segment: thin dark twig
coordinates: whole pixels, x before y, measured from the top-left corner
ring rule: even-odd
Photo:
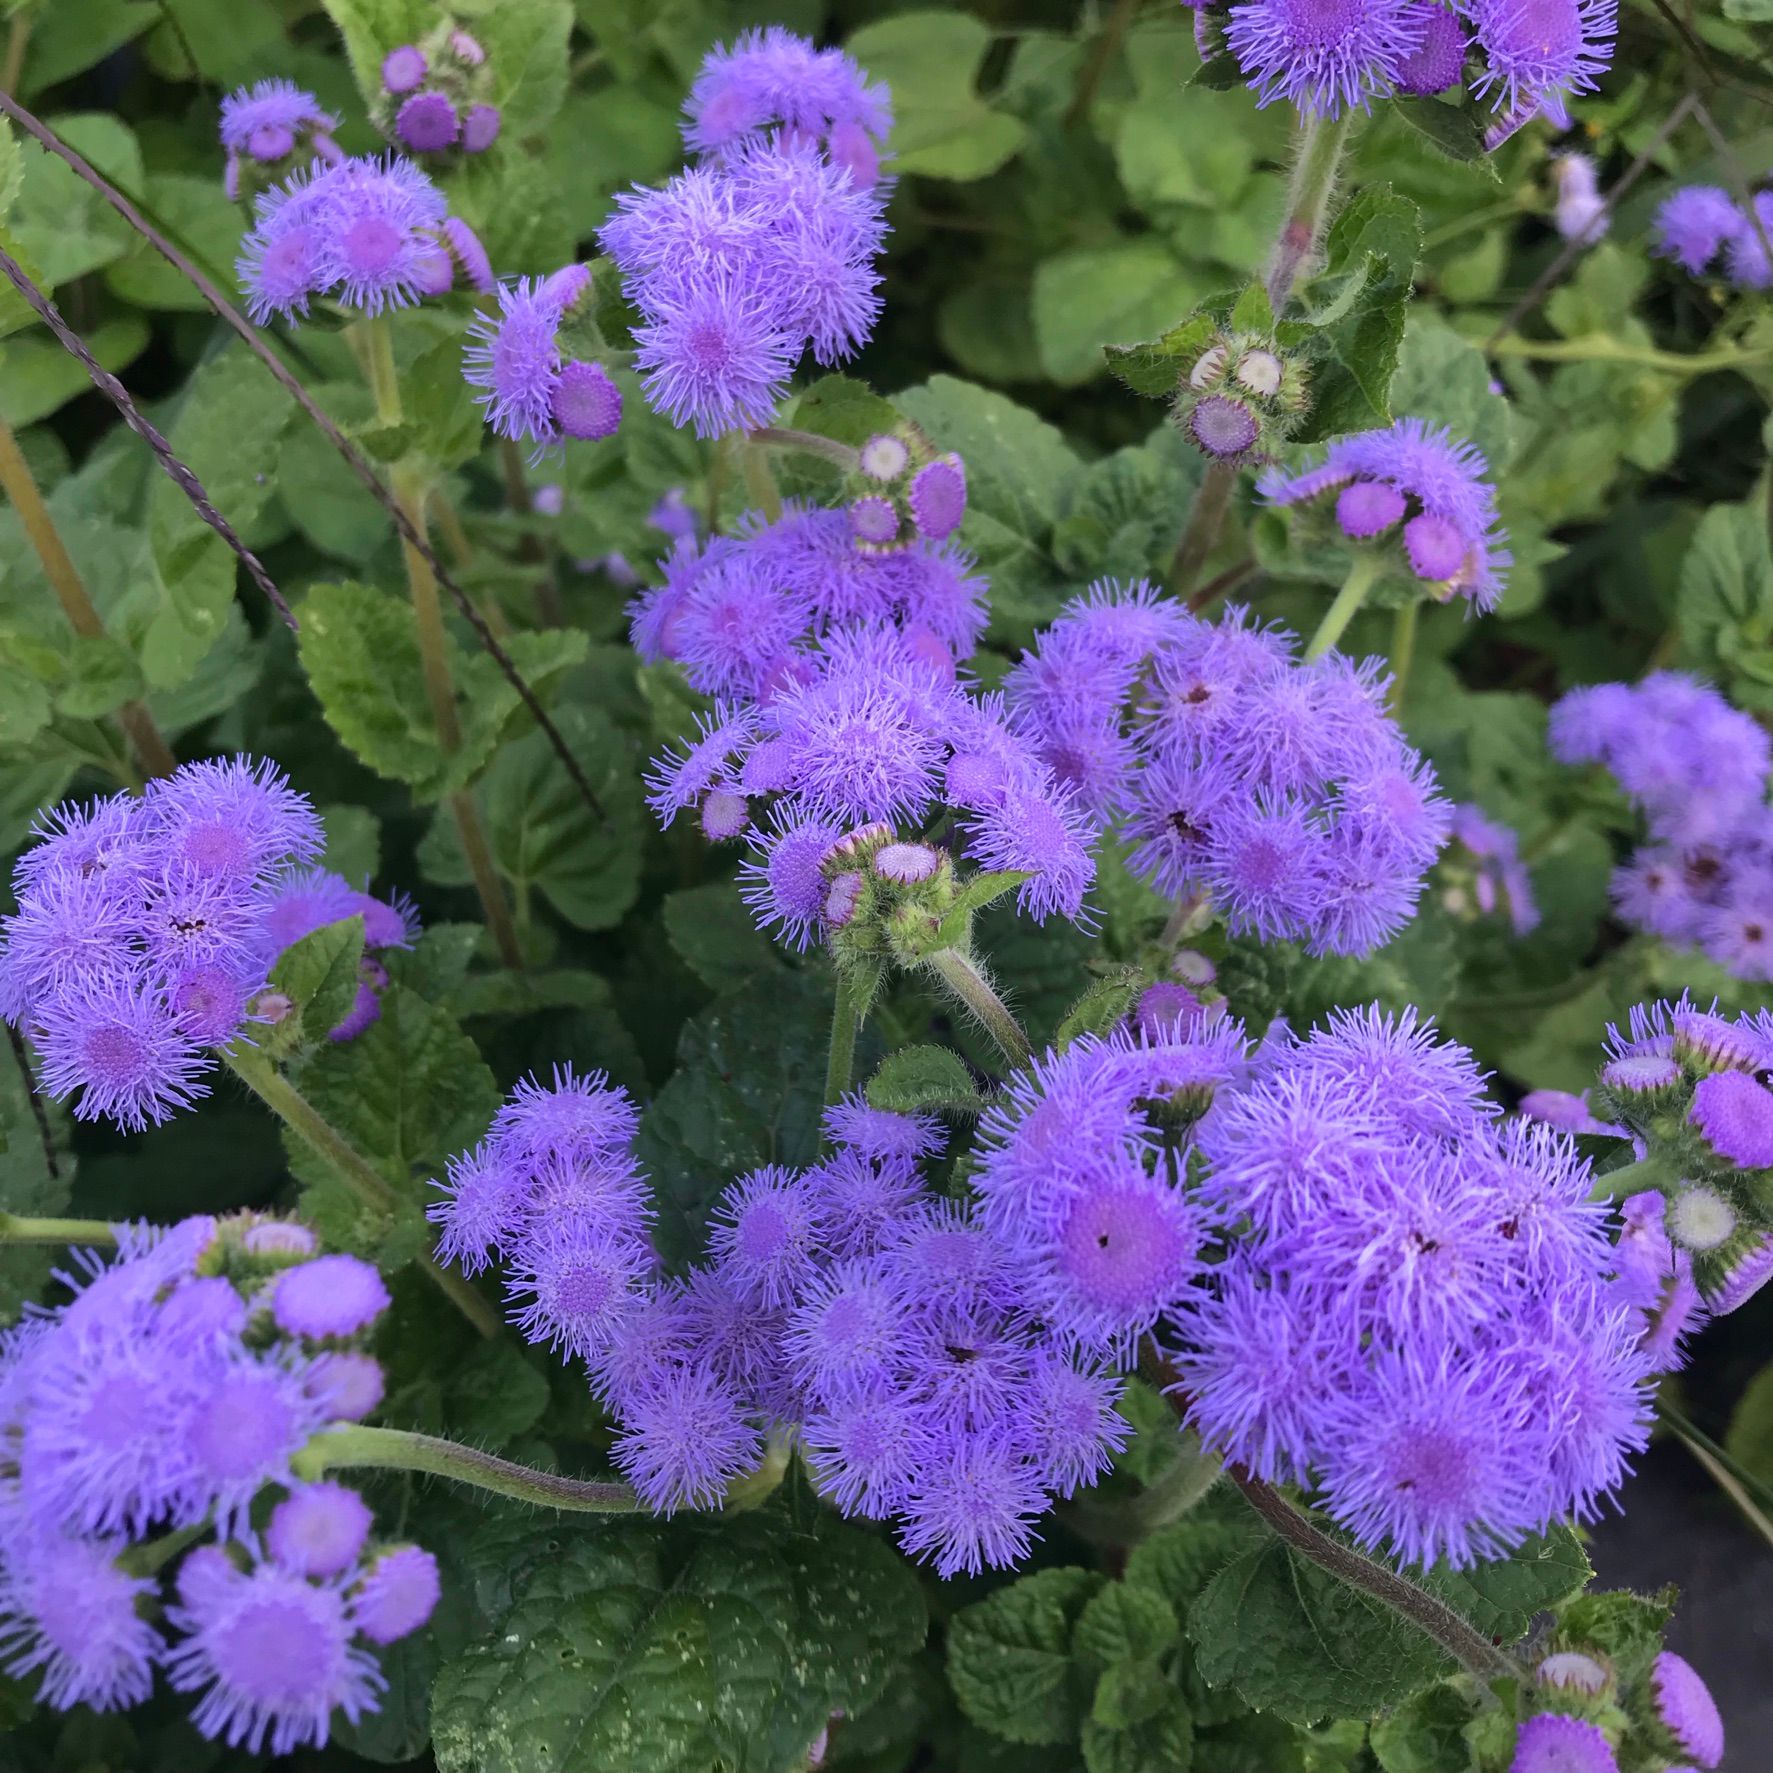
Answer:
[[[1485,343],[1484,350],[1491,350],[1534,310],[1578,256],[1593,243],[1592,230],[1568,242],[1508,313]],[[1698,103],[1690,92],[1669,114],[1651,139],[1605,196],[1601,214],[1607,217],[1647,169],[1655,156]]]
[[[298,627],[293,612],[260,561],[215,508],[198,478],[173,450],[165,438],[141,412],[119,380],[100,365],[80,338],[67,324],[55,306],[36,286],[13,258],[0,249],[0,270],[66,349],[83,365],[95,386],[115,406],[126,424],[147,443],[165,471],[187,498],[199,517],[234,551],[258,587],[292,630]]]
[[[8,1038],[27,1096],[40,1138],[47,1170],[52,1180],[60,1180],[61,1171],[51,1126],[29,1062],[22,1037],[16,1028],[10,1022],[6,1024]]]
[[[558,729],[478,609],[372,467],[216,285],[142,216],[141,212],[78,153],[7,94],[0,91],[0,112],[67,164],[196,288],[219,318],[235,332],[321,432],[366,489],[386,511],[403,540],[424,559],[549,742],[587,807],[601,819],[604,809],[585,772]]]
[[[1198,613],[1219,597],[1228,594],[1260,571],[1259,563],[1250,556],[1226,569],[1196,591],[1187,599],[1186,606],[1190,613]]]

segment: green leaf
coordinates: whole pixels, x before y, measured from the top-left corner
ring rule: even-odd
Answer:
[[[1482,1561],[1463,1571],[1441,1565],[1418,1578],[1422,1586],[1445,1601],[1487,1637],[1505,1644],[1525,1637],[1535,1615],[1578,1594],[1594,1573],[1577,1537],[1570,1529],[1561,1527],[1546,1535],[1535,1535],[1502,1557]]]
[[[1199,358],[1219,326],[1215,316],[1200,311],[1155,338],[1137,344],[1107,345],[1103,353],[1113,374],[1135,392],[1157,398],[1168,398],[1176,392],[1178,382]]]
[[[1494,392],[1488,361],[1480,350],[1437,318],[1417,310],[1410,317],[1390,389],[1391,409],[1400,414],[1417,416],[1446,425],[1456,438],[1471,441],[1484,453],[1492,481],[1500,482],[1514,450],[1515,426],[1508,399]]]
[[[1148,237],[1111,246],[1082,248],[1045,260],[1036,269],[1033,286],[1033,319],[1042,368],[1050,379],[1064,386],[1077,386],[1101,372],[1104,351],[1118,341],[1158,330],[1207,291],[1206,279],[1181,263],[1163,243]]]
[[[33,1105],[27,1074],[10,1051],[0,1053],[0,1211],[26,1216],[59,1217],[67,1212],[76,1165],[68,1138],[68,1113],[64,1107],[40,1097]],[[40,1297],[52,1269],[66,1262],[66,1252],[52,1246],[0,1245],[0,1325],[16,1321],[25,1302]]]
[[[0,351],[0,415],[16,432],[49,416],[76,397],[91,390],[92,385],[85,367],[46,333],[24,333],[7,339]],[[101,367],[117,374],[126,369],[149,343],[150,329],[138,316],[106,319],[85,333],[84,342]]]
[[[763,986],[787,969],[780,951],[756,926],[733,881],[721,881],[667,893],[662,906],[663,922],[673,949],[697,977],[716,990]]]
[[[692,1254],[699,1246],[707,1205],[736,1175],[765,1164],[805,1165],[816,1158],[831,1014],[830,982],[815,974],[788,972],[768,994],[749,989],[719,1000],[685,1024],[678,1041],[676,1070],[645,1111],[637,1153],[653,1179],[662,1214],[657,1234],[663,1252],[671,1259]]]
[[[1172,1685],[1133,1675],[1134,1664],[1119,1676],[1112,1668],[1105,1675],[1097,1696],[1097,1711],[1082,1726],[1081,1743],[1086,1773],[1189,1773],[1194,1763],[1193,1719],[1185,1697]]]
[[[1122,1581],[1105,1588],[1091,1599],[1080,1616],[1074,1638],[1074,1648],[1079,1654],[1110,1664],[1155,1657],[1179,1639],[1181,1630],[1176,1614],[1164,1596],[1153,1587]]]
[[[299,654],[326,720],[350,750],[375,772],[407,783],[419,799],[435,799],[470,782],[492,756],[504,728],[521,707],[517,693],[488,654],[468,655],[447,635],[444,651],[457,692],[462,743],[453,755],[442,751],[425,686],[415,621],[407,599],[355,582],[314,585],[300,607]],[[577,630],[510,635],[505,647],[519,673],[537,690],[583,657],[587,639]]]
[[[452,0],[450,14],[468,27],[482,45],[495,78],[490,99],[501,109],[502,135],[514,141],[542,130],[559,110],[568,90],[570,62],[569,43],[573,25],[572,0]]]
[[[1207,1507],[1198,1507],[1179,1520],[1147,1536],[1129,1553],[1122,1584],[1145,1588],[1162,1595],[1178,1616],[1183,1616],[1219,1571],[1261,1538],[1261,1533],[1241,1506],[1236,1514],[1220,1514]]]
[[[1074,1621],[1106,1581],[1098,1572],[1068,1567],[1044,1570],[1022,1578],[954,1616],[947,1634],[948,1677],[962,1709],[978,1725],[1014,1742],[1034,1745],[1066,1742],[1078,1733],[1084,1710],[1073,1678],[1070,1643]]]
[[[355,914],[312,931],[285,950],[272,969],[270,988],[287,996],[295,1009],[290,1022],[277,1026],[275,1036],[291,1035],[293,1044],[319,1041],[349,1013],[357,994],[364,946],[364,919]]]
[[[1273,1538],[1237,1556],[1211,1581],[1190,1610],[1187,1623],[1201,1677],[1213,1688],[1231,1684],[1249,1705],[1303,1725],[1327,1718],[1364,1718],[1383,1707],[1395,1705],[1445,1672],[1449,1660],[1434,1642],[1379,1601],[1345,1585]]]
[[[1106,1732],[1128,1731],[1164,1713],[1176,1695],[1156,1657],[1139,1657],[1117,1662],[1104,1669],[1096,1685],[1087,1724],[1099,1725]]]
[[[1473,167],[1495,182],[1500,182],[1501,174],[1484,145],[1485,125],[1481,114],[1473,105],[1448,103],[1434,98],[1394,99],[1392,112],[1417,135],[1447,159]]]
[[[1700,522],[1682,566],[1677,607],[1681,639],[1705,670],[1728,685],[1734,698],[1745,707],[1763,713],[1773,711],[1773,559],[1764,512],[1754,504],[1712,506]]]
[[[496,1555],[514,1573],[510,1598],[490,1635],[442,1668],[434,1693],[433,1741],[440,1773],[610,1773],[706,1773],[715,1766],[769,1773],[794,1766],[833,1710],[861,1711],[883,1692],[896,1665],[920,1645],[925,1627],[917,1584],[884,1544],[826,1516],[809,1532],[773,1519],[751,1517],[703,1522],[612,1521],[588,1528],[548,1530]]]
[[[1773,1364],[1762,1368],[1743,1390],[1733,1410],[1724,1443],[1726,1452],[1752,1475],[1773,1485]]]
[[[1591,1591],[1578,1596],[1560,1611],[1556,1636],[1558,1646],[1600,1653],[1613,1663],[1623,1684],[1632,1685],[1644,1679],[1662,1646],[1662,1636],[1673,1615],[1674,1591],[1671,1587],[1652,1597],[1624,1591]]]
[[[936,1110],[976,1115],[982,1105],[976,1083],[961,1057],[946,1048],[932,1045],[915,1045],[898,1049],[884,1060],[867,1086],[867,1097],[871,1107],[903,1113]]]
[[[1023,145],[1028,129],[1020,119],[996,110],[975,90],[980,68],[993,39],[990,29],[978,19],[958,11],[920,10],[901,14],[865,27],[851,36],[846,47],[874,79],[885,81],[893,89],[894,127],[890,141],[895,171],[953,180],[979,179],[1003,166]]]
[[[478,1447],[496,1450],[506,1447],[536,1425],[548,1406],[550,1394],[547,1380],[512,1341],[480,1341],[466,1359],[448,1369],[444,1386],[444,1411],[449,1433]]]
[[[1145,578],[1160,582],[1167,574],[1176,547],[1181,513],[1189,506],[1203,473],[1201,453],[1174,424],[1162,423],[1140,444],[1129,445],[1095,461],[1066,487],[1050,546],[1059,569],[1082,580],[1103,577],[1129,581]]]
[[[1472,1716],[1472,1704],[1455,1686],[1443,1683],[1425,1689],[1389,1715],[1374,1720],[1370,1735],[1371,1748],[1384,1773],[1468,1773],[1471,1759],[1464,1731]]]
[[[44,288],[51,291],[101,268],[129,252],[137,241],[133,231],[97,192],[59,158],[32,141],[21,145],[23,172],[7,220],[8,230],[37,268]],[[110,180],[128,190],[141,192],[144,181],[141,148],[132,130],[114,114],[96,113],[57,114],[46,119],[57,134]]]
[[[496,868],[521,900],[539,893],[561,917],[581,930],[602,930],[619,923],[638,892],[642,837],[642,806],[637,773],[622,736],[602,711],[574,702],[561,707],[554,716],[557,729],[591,784],[601,810],[592,812],[544,733],[536,729],[502,748],[476,787]],[[438,812],[419,858],[426,875],[446,884],[466,886],[473,881],[452,814],[445,807]]]

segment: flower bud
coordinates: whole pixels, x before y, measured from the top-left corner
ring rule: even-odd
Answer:
[[[841,929],[855,917],[866,884],[864,876],[860,872],[851,871],[837,875],[828,888],[823,908],[823,916],[827,925],[835,929]]]
[[[875,852],[872,863],[875,873],[882,878],[900,884],[913,884],[929,880],[942,868],[945,859],[941,851],[929,845],[917,843],[891,843]]]
[[[1547,1656],[1538,1665],[1537,1678],[1542,1686],[1594,1696],[1604,1691],[1611,1679],[1607,1668],[1593,1657],[1577,1651],[1560,1651]]]
[[[1200,448],[1216,460],[1238,464],[1268,456],[1285,437],[1307,404],[1304,370],[1267,335],[1219,331],[1179,380],[1174,408],[1175,420]]]
[[[1735,1231],[1738,1220],[1736,1210],[1720,1193],[1701,1185],[1687,1185],[1669,1204],[1666,1225],[1675,1243],[1692,1252],[1705,1253],[1722,1247]]]

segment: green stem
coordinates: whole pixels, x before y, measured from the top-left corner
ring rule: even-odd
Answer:
[[[815,433],[785,427],[765,427],[748,432],[748,441],[753,447],[812,454],[832,464],[847,473],[859,472],[861,453],[859,449]]]
[[[118,1241],[115,1227],[106,1221],[33,1217],[0,1212],[0,1244],[29,1245],[72,1245],[114,1247]]]
[[[340,1134],[262,1052],[239,1041],[222,1052],[224,1063],[278,1118],[323,1158],[361,1200],[380,1211],[393,1215],[402,1205],[393,1187],[362,1153]],[[502,1325],[497,1312],[459,1274],[439,1266],[431,1257],[421,1257],[419,1266],[483,1336],[497,1336]]]
[[[1311,117],[1302,119],[1300,140],[1287,199],[1286,219],[1272,251],[1265,284],[1275,320],[1282,318],[1295,283],[1322,231],[1336,182],[1336,175],[1356,113],[1351,106],[1333,120]]]
[[[768,447],[750,437],[742,437],[739,444],[747,496],[750,502],[770,524],[776,522],[782,514],[782,502],[769,459]]]
[[[941,948],[925,957],[923,964],[929,968],[988,1032],[1013,1067],[1022,1067],[1032,1055],[1030,1045],[1018,1022],[969,955],[955,948]]]
[[[1187,597],[1202,568],[1216,547],[1239,471],[1236,466],[1216,460],[1209,463],[1195,493],[1184,528],[1173,557],[1169,579],[1170,593],[1178,597]]]
[[[292,1462],[296,1475],[311,1482],[329,1471],[344,1469],[381,1469],[414,1471],[442,1477],[515,1500],[568,1512],[597,1513],[635,1513],[643,1508],[633,1489],[624,1483],[579,1480],[530,1468],[452,1441],[410,1431],[360,1425],[330,1428],[315,1436]]]
[[[1334,647],[1361,606],[1378,575],[1379,561],[1375,550],[1362,550],[1355,555],[1348,574],[1308,645],[1304,655],[1305,663],[1315,661]]]
[[[1390,659],[1393,680],[1388,699],[1389,707],[1394,716],[1402,708],[1412,665],[1419,623],[1420,600],[1413,600],[1398,607],[1394,619]]]
[[[862,1019],[862,1010],[855,987],[840,970],[836,978],[824,1097],[825,1106],[835,1105],[850,1088],[853,1077],[856,1042]]]
[[[132,1546],[117,1560],[121,1567],[133,1575],[145,1578],[155,1576],[175,1558],[211,1530],[214,1521],[207,1519],[199,1523],[169,1532],[154,1539],[140,1542]]]
[[[1090,1538],[1111,1545],[1132,1546],[1176,1520],[1200,1503],[1225,1472],[1221,1458],[1203,1448],[1193,1431],[1184,1431],[1178,1440],[1178,1456],[1154,1483],[1133,1497],[1116,1501],[1085,1497],[1076,1506],[1077,1524]]]
[[[1531,340],[1512,336],[1494,341],[1485,347],[1489,354],[1552,362],[1614,362],[1656,369],[1687,377],[1766,362],[1773,354],[1768,348],[1749,350],[1727,349],[1701,353],[1674,353],[1647,346],[1629,345],[1600,334],[1555,341]]]
[[[378,422],[390,426],[402,423],[404,414],[393,350],[391,327],[387,315],[365,316],[352,325],[359,343],[365,372],[374,401]]]
[[[1345,1584],[1375,1598],[1439,1643],[1463,1668],[1483,1684],[1520,1674],[1516,1663],[1452,1609],[1404,1577],[1322,1532],[1276,1489],[1231,1467],[1230,1475],[1250,1505],[1292,1549]]]

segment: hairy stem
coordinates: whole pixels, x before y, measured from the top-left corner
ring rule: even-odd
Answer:
[[[1308,644],[1304,656],[1306,662],[1314,661],[1336,646],[1350,622],[1361,607],[1378,574],[1378,556],[1374,551],[1364,550],[1355,555],[1347,576]]]
[[[1691,353],[1668,352],[1653,347],[1629,345],[1603,334],[1588,334],[1574,339],[1540,340],[1511,336],[1495,340],[1486,347],[1489,354],[1552,362],[1615,362],[1659,370],[1686,378],[1767,362],[1773,355],[1773,350],[1727,348],[1709,352]]]
[[[114,1247],[118,1240],[115,1226],[105,1221],[56,1218],[39,1218],[0,1212],[0,1244],[33,1245],[72,1245]]]
[[[1237,467],[1223,461],[1210,462],[1195,493],[1184,528],[1174,555],[1169,577],[1169,589],[1176,597],[1188,597],[1201,570],[1217,544],[1239,471]]]
[[[1464,1669],[1484,1684],[1519,1673],[1513,1660],[1452,1609],[1404,1577],[1323,1533],[1275,1488],[1232,1467],[1229,1474],[1251,1506],[1280,1537],[1298,1553],[1345,1584],[1374,1597],[1440,1644]]]
[[[296,1473],[309,1482],[329,1471],[345,1469],[405,1470],[435,1475],[516,1500],[568,1512],[595,1513],[635,1513],[643,1508],[633,1489],[624,1483],[587,1481],[538,1470],[439,1437],[383,1427],[351,1425],[328,1429],[315,1436],[293,1462]]]
[[[782,502],[769,459],[768,448],[749,437],[741,437],[739,445],[747,497],[752,505],[761,512],[767,522],[775,523],[782,514]]]
[[[318,1153],[363,1202],[392,1215],[402,1203],[389,1181],[301,1093],[264,1054],[239,1041],[221,1052],[225,1064],[281,1121]],[[422,1257],[419,1264],[431,1280],[484,1337],[498,1334],[502,1324],[496,1311],[459,1274],[438,1265],[431,1257]]]
[[[1388,698],[1389,710],[1396,716],[1403,706],[1415,650],[1421,604],[1419,600],[1414,600],[1400,606],[1395,614],[1389,661],[1393,679]]]
[[[11,427],[0,418],[0,487],[13,507],[69,624],[83,638],[101,638],[107,631],[64,544]],[[116,709],[118,721],[144,775],[169,776],[178,765],[144,701],[132,699]]]
[[[747,433],[749,442],[753,447],[810,454],[825,460],[847,473],[859,472],[860,465],[860,450],[819,434],[791,428],[765,427]]]
[[[824,1098],[826,1106],[834,1105],[850,1088],[853,1077],[855,1050],[862,1014],[856,988],[840,970],[836,976]]]
[[[1271,254],[1265,285],[1275,320],[1282,318],[1298,275],[1315,248],[1326,219],[1340,163],[1356,113],[1352,107],[1333,120],[1314,117],[1302,119],[1299,145],[1288,195],[1286,217]]]
[[[931,970],[985,1029],[1014,1068],[1024,1065],[1031,1056],[1030,1044],[1018,1022],[969,955],[956,948],[940,948],[926,956],[923,964]]]
[[[1225,1472],[1219,1457],[1203,1448],[1192,1430],[1179,1436],[1177,1457],[1155,1482],[1134,1496],[1118,1501],[1086,1496],[1075,1505],[1076,1524],[1091,1538],[1110,1545],[1133,1546],[1181,1517],[1201,1502]]]

